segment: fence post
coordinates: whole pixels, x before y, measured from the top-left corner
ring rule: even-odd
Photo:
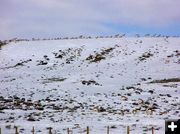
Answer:
[[[89,127],[87,125],[87,134],[91,134],[89,132]]]
[[[67,130],[67,134],[70,134],[70,131],[68,127]]]
[[[107,134],[111,134],[108,132],[110,132],[109,125],[107,128]]]
[[[52,134],[52,128],[51,127],[47,128],[49,129],[49,134]]]
[[[127,126],[127,134],[130,134],[130,128],[131,127]]]
[[[17,125],[16,127],[15,125],[15,134],[19,134],[18,129]]]
[[[0,129],[0,134],[1,134],[1,127]]]
[[[35,132],[34,125],[32,129],[32,134],[36,134],[33,132]]]
[[[152,127],[152,134],[154,134],[154,127]]]

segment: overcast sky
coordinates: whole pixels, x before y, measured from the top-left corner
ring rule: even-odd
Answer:
[[[85,35],[109,35],[119,33],[124,33],[131,34],[138,33],[142,34],[149,33],[156,33],[172,35],[180,35],[180,0],[0,0],[0,39],[7,39],[15,37],[21,38],[25,38],[40,37],[40,38],[47,37],[78,36],[82,34]]]

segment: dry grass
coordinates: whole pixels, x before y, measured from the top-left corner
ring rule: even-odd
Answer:
[[[170,78],[168,79],[158,80],[154,80],[148,83],[163,83],[176,82],[180,82],[180,78]]]
[[[62,82],[66,80],[66,78],[53,78],[55,77],[51,78],[44,79],[43,84],[47,83],[58,82]]]
[[[102,61],[100,60],[105,60],[107,55],[115,49],[116,48],[111,48],[113,47],[101,50],[101,52],[97,53],[93,54],[95,55],[90,55],[85,59],[89,61],[91,62],[89,63],[95,62],[96,63]]]

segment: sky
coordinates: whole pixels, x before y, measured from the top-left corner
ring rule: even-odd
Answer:
[[[180,0],[0,0],[0,40],[14,38],[29,38],[27,39],[36,38],[61,37],[69,37],[83,35],[88,36],[107,35],[111,35],[120,33],[124,33],[128,35],[132,35],[138,33],[143,35],[148,33],[152,34],[156,33],[166,35],[180,35]]]

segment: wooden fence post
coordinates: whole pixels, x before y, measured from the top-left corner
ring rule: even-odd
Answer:
[[[35,130],[33,125],[32,132],[32,134],[35,134]]]
[[[154,134],[154,127],[152,127],[152,134]]]
[[[52,128],[51,127],[47,128],[49,129],[49,134],[52,134]]]
[[[17,125],[16,127],[15,125],[15,134],[19,134],[18,129]]]
[[[70,131],[68,127],[67,130],[67,134],[70,134]]]
[[[130,134],[130,128],[131,127],[127,126],[127,134]]]
[[[110,134],[110,130],[108,125],[107,130],[107,134]]]
[[[2,134],[1,131],[1,127],[0,130],[0,134]]]
[[[89,132],[89,127],[87,125],[87,134],[91,134]]]

